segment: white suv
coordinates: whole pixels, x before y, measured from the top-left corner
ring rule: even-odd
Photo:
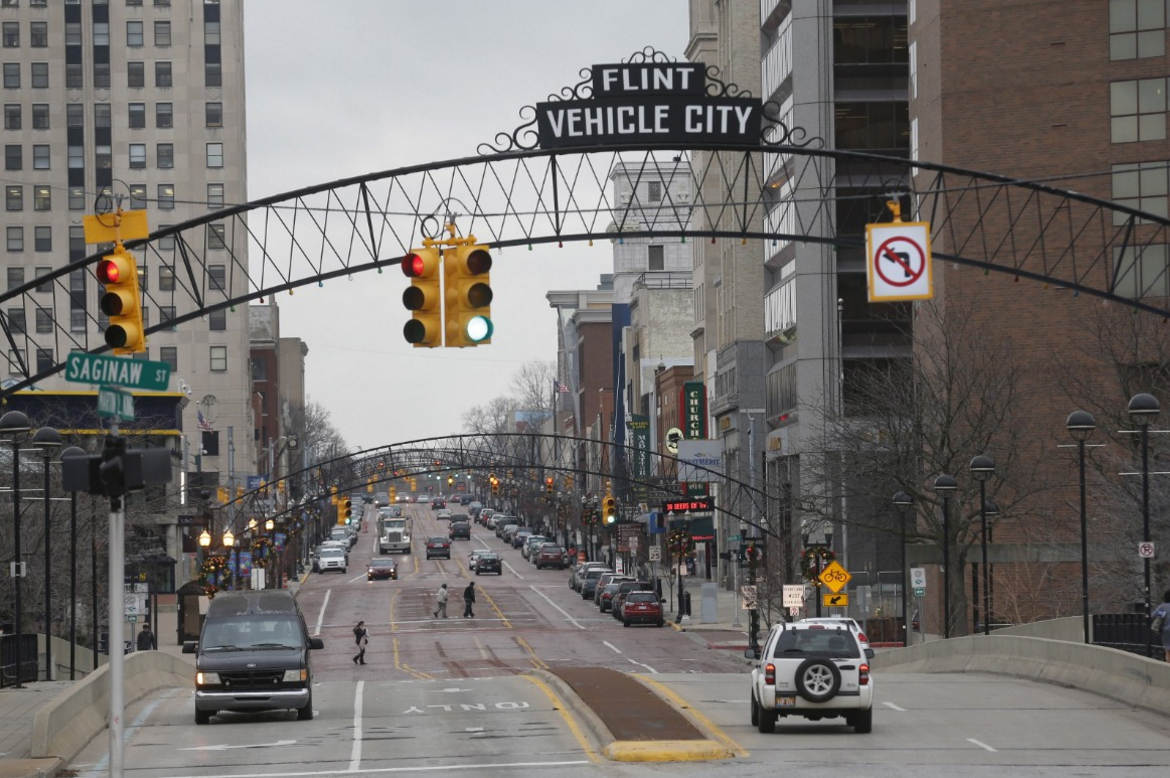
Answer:
[[[847,628],[815,623],[783,623],[772,626],[759,657],[749,648],[744,655],[757,661],[751,672],[751,720],[761,733],[772,733],[778,717],[799,716],[812,720],[842,717],[858,734],[872,731],[873,685],[868,662],[874,655],[872,648],[863,648],[856,634]]]

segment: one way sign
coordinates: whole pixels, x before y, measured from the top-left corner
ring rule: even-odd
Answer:
[[[824,607],[847,607],[849,603],[849,597],[848,593],[829,594],[827,593],[822,595],[822,602]]]

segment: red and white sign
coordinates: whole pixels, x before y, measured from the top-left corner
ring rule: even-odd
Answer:
[[[1144,559],[1148,558],[1151,559],[1155,557],[1155,546],[1153,542],[1142,542],[1138,544],[1139,557]]]
[[[931,279],[931,252],[929,238],[929,222],[893,222],[867,225],[867,277],[870,302],[887,302],[930,298],[934,295]]]

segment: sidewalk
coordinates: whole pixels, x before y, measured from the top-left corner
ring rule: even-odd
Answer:
[[[6,687],[0,691],[0,778],[35,778],[39,775],[45,778],[51,778],[62,766],[61,760],[55,758],[43,759],[29,759],[29,749],[33,728],[33,720],[38,710],[75,682],[67,681],[56,681],[27,683],[21,688]]]
[[[671,587],[663,585],[663,597],[669,599],[665,607],[669,625],[678,631],[687,633],[691,637],[711,650],[730,651],[741,657],[748,644],[749,613],[742,609],[736,614],[739,599],[734,592],[716,585],[716,604],[714,620],[703,622],[702,597],[702,585],[713,581],[693,577],[684,579],[684,590],[691,595],[691,616],[680,622],[676,620],[678,594],[675,590],[671,602]],[[762,623],[760,629],[764,630]]]

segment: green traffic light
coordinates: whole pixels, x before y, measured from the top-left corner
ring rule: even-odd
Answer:
[[[484,316],[475,316],[468,320],[465,329],[466,336],[471,342],[478,343],[488,339],[492,336],[493,330],[493,326],[491,320]]]

